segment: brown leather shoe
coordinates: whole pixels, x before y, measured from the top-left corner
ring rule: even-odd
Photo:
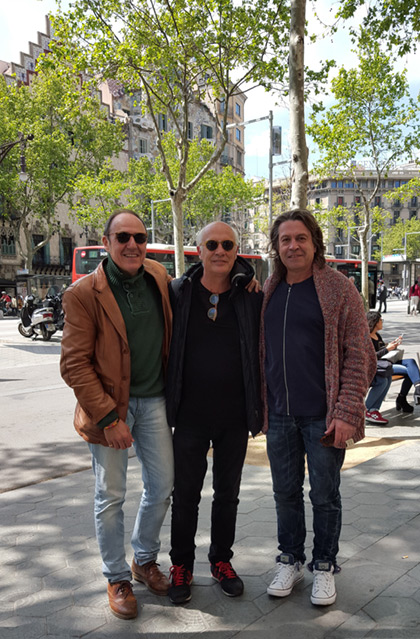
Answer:
[[[158,565],[155,561],[151,561],[143,565],[138,565],[134,559],[131,566],[133,577],[136,581],[144,583],[151,592],[157,595],[167,595],[170,587],[170,583],[167,577],[159,570]]]
[[[109,603],[111,611],[115,616],[121,619],[133,619],[137,617],[137,602],[132,590],[132,584],[128,581],[120,581],[122,582],[108,583],[108,591]]]

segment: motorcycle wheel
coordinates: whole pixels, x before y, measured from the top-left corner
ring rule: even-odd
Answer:
[[[42,337],[43,341],[48,341],[50,340],[53,333],[47,330],[45,326],[43,325],[41,325],[41,329]]]
[[[31,326],[25,328],[21,322],[19,322],[18,326],[18,330],[21,335],[28,338],[33,337],[31,336],[35,333],[34,332]]]

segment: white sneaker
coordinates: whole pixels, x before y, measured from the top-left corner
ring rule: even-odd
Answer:
[[[336,592],[334,574],[334,567],[330,561],[315,560],[314,565],[313,574],[314,578],[311,597],[311,604],[325,606],[333,604],[336,600]]]
[[[276,574],[273,580],[267,589],[267,594],[278,597],[286,597],[292,592],[294,585],[302,581],[304,577],[302,562],[295,562],[292,554],[284,553],[279,556],[279,560],[277,563]]]

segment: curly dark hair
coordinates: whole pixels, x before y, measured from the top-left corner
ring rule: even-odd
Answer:
[[[298,209],[288,211],[278,216],[274,222],[270,231],[269,252],[274,261],[274,269],[281,279],[285,278],[287,270],[282,262],[280,257],[278,244],[279,240],[279,228],[284,222],[291,221],[300,221],[307,227],[311,234],[313,243],[315,248],[314,262],[322,269],[325,265],[325,248],[321,229],[314,217],[309,211],[302,209]]]
[[[382,314],[377,311],[370,311],[366,314],[369,330],[371,334],[376,325],[382,317],[381,315]]]

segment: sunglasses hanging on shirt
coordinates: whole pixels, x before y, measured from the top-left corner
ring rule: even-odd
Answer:
[[[213,305],[207,312],[207,316],[210,320],[215,321],[217,317],[217,307],[219,300],[219,295],[215,293],[212,293],[209,298],[209,303]]]

